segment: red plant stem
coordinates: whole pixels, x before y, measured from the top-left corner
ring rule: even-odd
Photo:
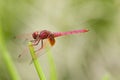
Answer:
[[[56,32],[52,33],[54,34],[54,37],[56,37],[68,35],[81,33],[88,32],[90,30],[84,29],[80,30],[76,30],[64,32]]]

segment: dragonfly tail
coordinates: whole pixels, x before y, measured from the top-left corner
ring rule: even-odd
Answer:
[[[75,34],[88,32],[90,30],[86,29],[82,29],[80,30],[76,30],[64,32],[59,32],[53,33],[55,38],[56,37],[67,35]]]

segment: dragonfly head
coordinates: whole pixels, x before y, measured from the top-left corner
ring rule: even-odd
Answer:
[[[37,31],[33,33],[32,36],[35,40],[39,35],[39,32]]]

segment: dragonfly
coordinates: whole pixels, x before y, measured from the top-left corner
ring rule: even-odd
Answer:
[[[46,39],[48,39],[50,45],[53,46],[54,46],[55,42],[56,42],[55,38],[63,36],[75,34],[88,32],[90,30],[86,29],[81,29],[77,30],[73,30],[64,32],[52,32],[48,30],[36,31],[32,33],[32,37],[33,39],[29,41],[32,42],[32,46],[37,46],[40,42],[41,44],[41,45],[39,49],[35,50],[35,52],[37,52],[41,50],[41,48],[42,50],[44,46],[43,43],[45,42],[42,42]],[[20,54],[18,57],[19,57],[22,55]]]

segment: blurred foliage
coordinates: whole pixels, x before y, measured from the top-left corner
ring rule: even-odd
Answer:
[[[24,29],[25,25],[25,22],[24,24],[25,19],[29,16],[29,8],[30,10],[29,5],[32,5],[34,1],[32,0],[16,0],[18,1],[14,0],[1,0],[1,4],[0,2],[1,6],[2,4],[1,9],[1,21],[3,28],[4,36],[6,36],[5,39],[6,37],[5,41],[6,40],[12,39],[10,38],[14,36],[12,35],[16,36],[13,34],[15,34],[21,31],[23,27]]]

